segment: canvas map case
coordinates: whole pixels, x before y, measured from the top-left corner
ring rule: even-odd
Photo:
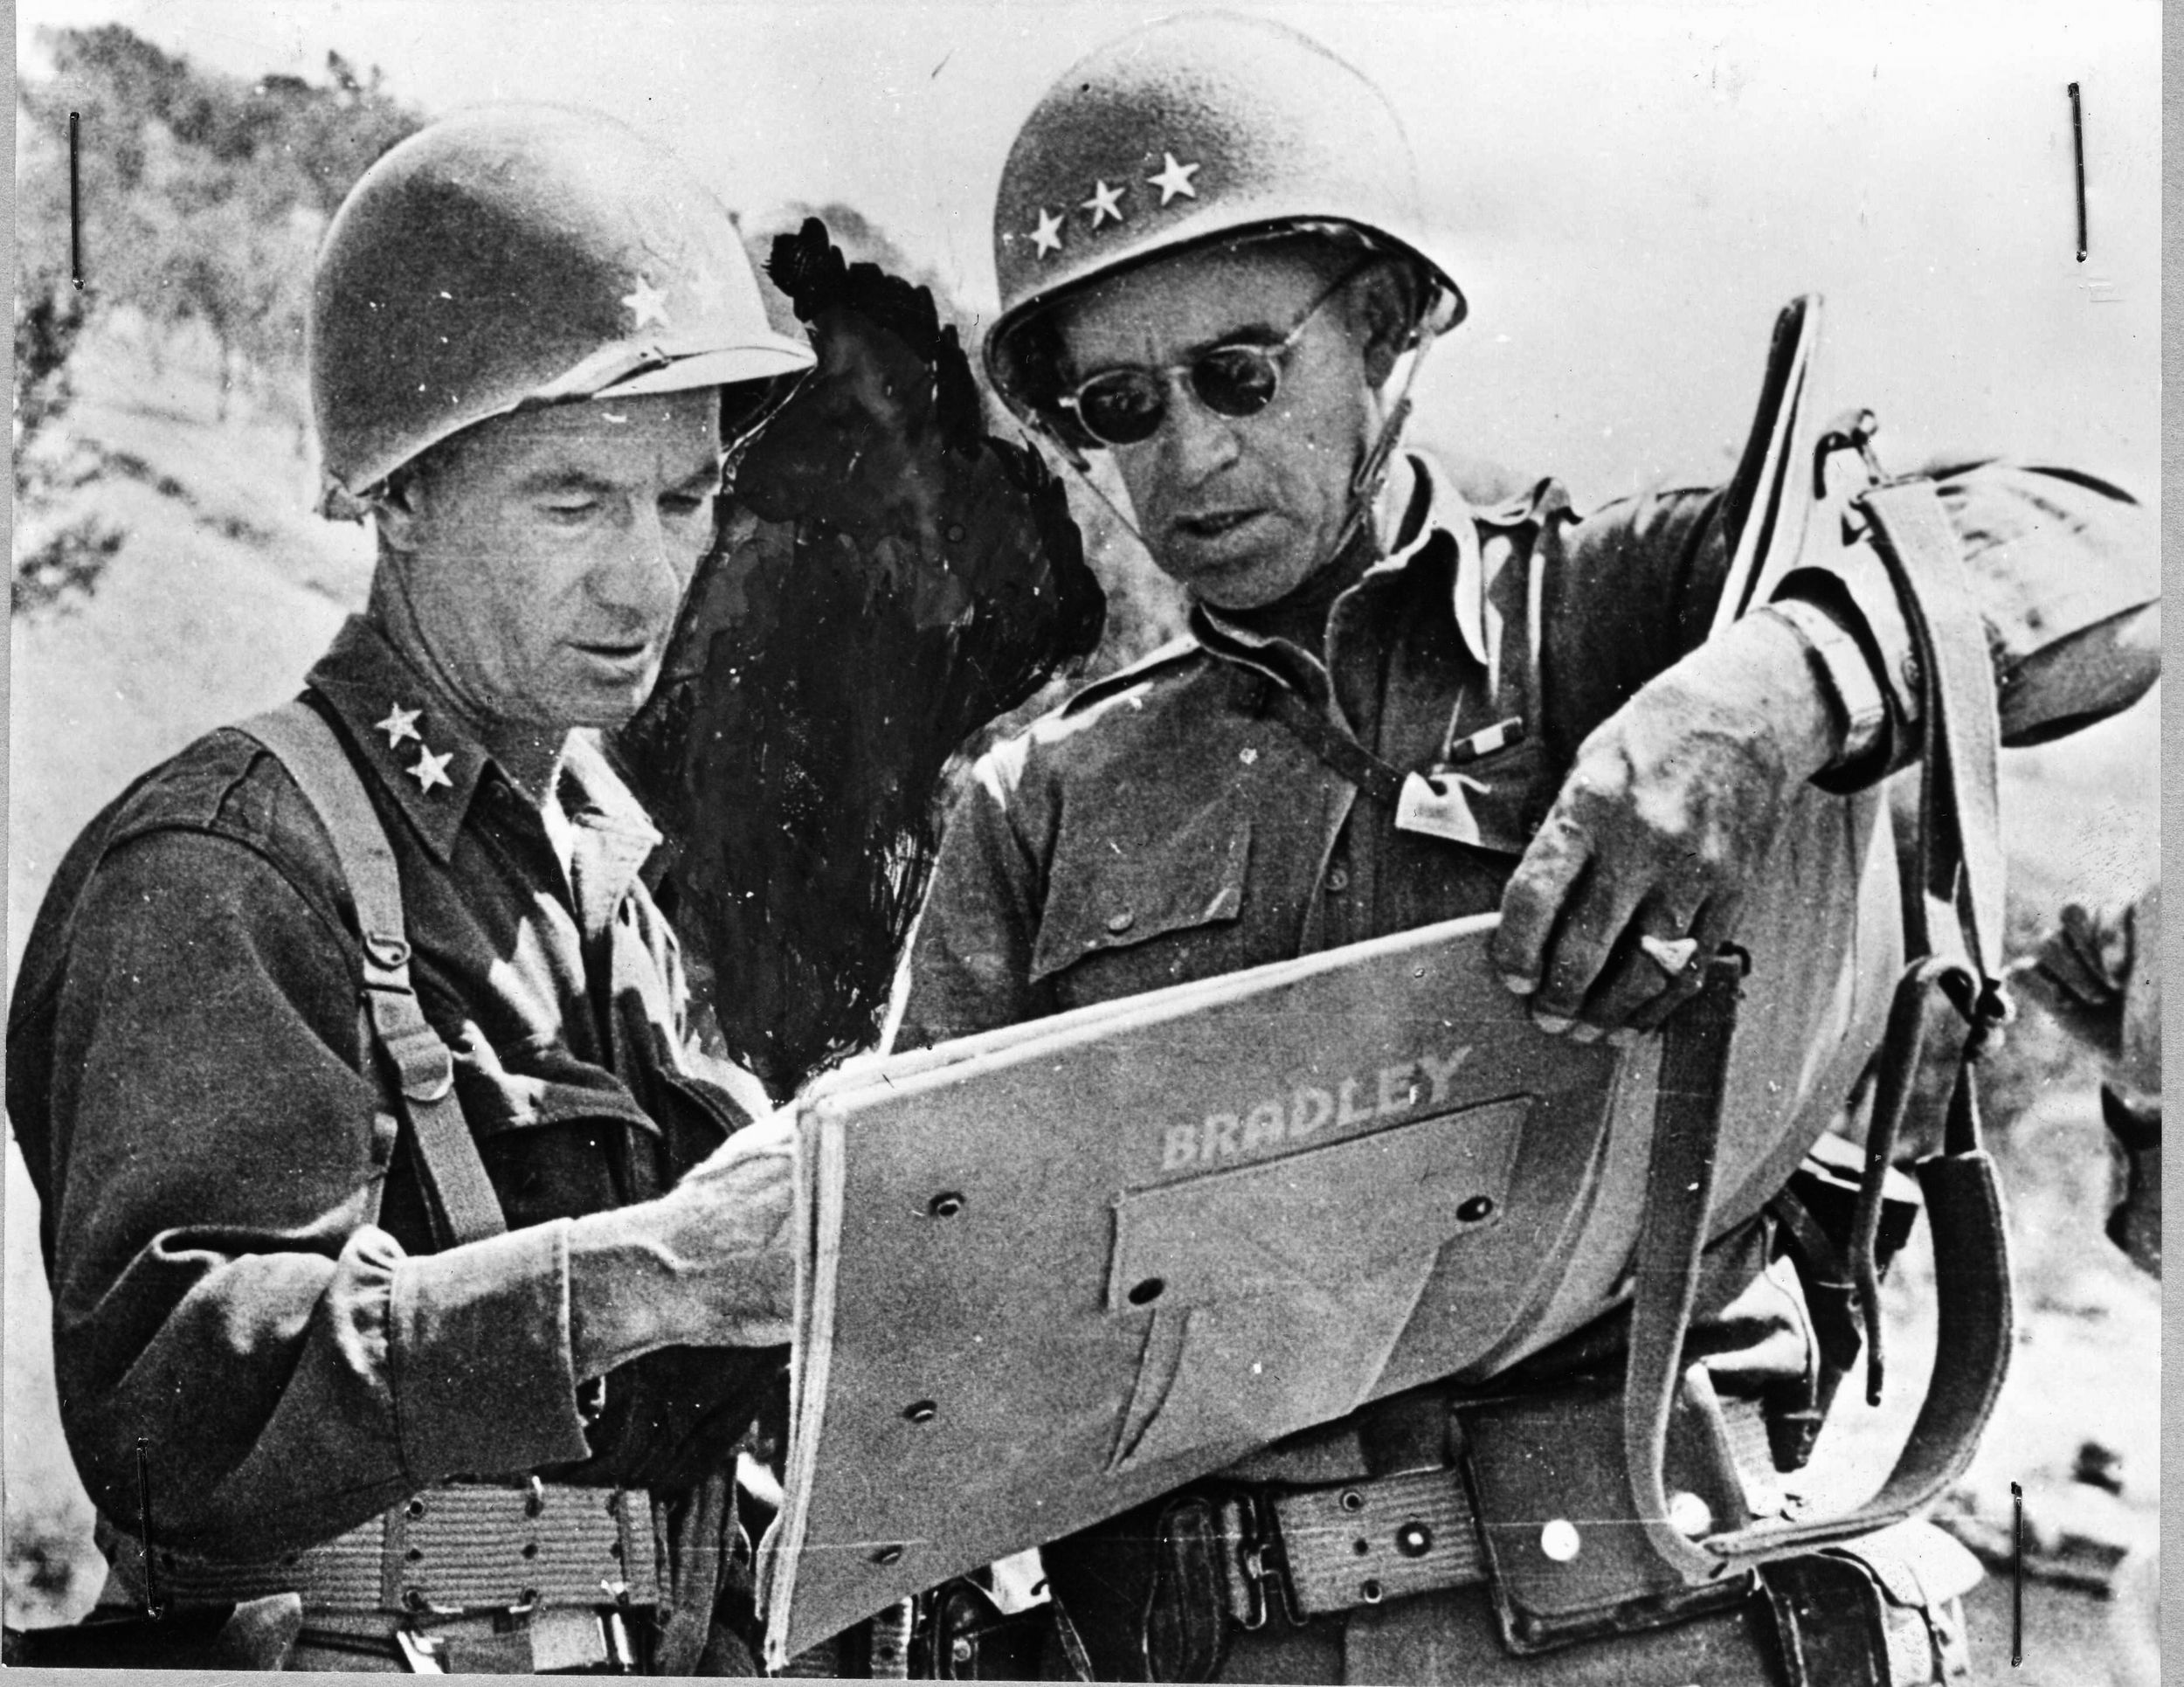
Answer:
[[[1623,1051],[1540,1035],[1487,959],[1492,916],[1444,923],[1068,1013],[862,1067],[819,1089],[801,1109],[798,1132],[802,1264],[785,1508],[763,1557],[771,1654],[784,1659],[903,1595],[1126,1509],[1293,1431],[1344,1415],[1367,1399],[1471,1369],[1496,1368],[1580,1323],[1614,1294],[1640,1214],[1593,1213],[1600,1186],[1638,1186],[1650,1129],[1658,1039]]]

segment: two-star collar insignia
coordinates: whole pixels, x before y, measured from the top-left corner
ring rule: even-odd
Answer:
[[[446,772],[453,753],[433,754],[426,745],[416,726],[422,711],[395,703],[385,719],[376,724],[375,729],[386,733],[390,752],[397,751],[405,741],[415,741],[418,748],[418,761],[404,771],[418,780],[422,792],[428,794],[437,787],[453,788],[453,781]]]
[[[1109,220],[1122,224],[1129,218],[1123,197],[1133,190],[1128,182],[1112,184],[1102,176],[1093,183],[1090,196],[1077,205],[1089,218],[1089,232],[1095,232]],[[1144,179],[1144,185],[1159,189],[1163,208],[1179,197],[1198,198],[1193,179],[1203,166],[1196,162],[1183,162],[1171,151],[1163,150],[1163,169]],[[1040,261],[1063,249],[1066,213],[1055,213],[1041,204],[1035,225],[1027,232]]]

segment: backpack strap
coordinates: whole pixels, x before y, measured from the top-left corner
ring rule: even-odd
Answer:
[[[1668,1027],[1633,1300],[1625,1393],[1625,1451],[1637,1513],[1658,1553],[1696,1584],[1874,1531],[1925,1509],[1959,1477],[1973,1455],[2007,1372],[2014,1318],[2006,1231],[1995,1166],[1982,1145],[1973,1066],[2009,1012],[2007,999],[1987,964],[1987,943],[2000,937],[2001,867],[1995,788],[1997,719],[1991,665],[1960,557],[1932,481],[1912,481],[1875,487],[1858,500],[1905,611],[1920,661],[1924,730],[1918,909],[1907,933],[1911,959],[1899,983],[1885,1039],[1853,1244],[1871,1357],[1869,1393],[1878,1391],[1879,1305],[1872,1253],[1882,1191],[1921,1054],[1929,992],[1941,989],[1966,1023],[1941,1152],[1918,1167],[1933,1232],[1939,1327],[1932,1379],[1910,1435],[1888,1477],[1868,1502],[1836,1516],[1795,1522],[1772,1520],[1693,1540],[1669,1524],[1662,1462],[1677,1387],[1703,1411],[1712,1403],[1702,1366],[1678,1376],[1703,1250],[1724,1096],[1734,959],[1717,961],[1705,989]],[[1936,942],[1936,908],[1953,910],[1955,930]]]
[[[442,1249],[506,1232],[505,1218],[455,1093],[452,1053],[423,1015],[410,977],[410,958],[398,869],[387,834],[344,745],[322,715],[300,698],[238,725],[277,758],[318,813],[330,837],[354,902],[363,956],[362,1002],[378,1058],[369,1059],[389,1110],[409,1131],[435,1243]]]

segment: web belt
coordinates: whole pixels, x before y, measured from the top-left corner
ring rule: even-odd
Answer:
[[[1476,1507],[1458,1469],[1434,1468],[1310,1487],[1244,1483],[1219,1504],[1230,1615],[1244,1628],[1261,1627],[1279,1601],[1298,1621],[1431,1593],[1485,1584],[1490,1576]],[[1729,1448],[1754,1514],[1777,1511],[1781,1504],[1762,1408],[1755,1400],[1720,1401]],[[1579,1552],[1593,1519],[1544,1515],[1540,1531],[1567,1534]]]
[[[245,1601],[294,1591],[309,1612],[434,1615],[658,1603],[659,1591],[649,1497],[644,1490],[580,1487],[534,1481],[527,1484],[448,1483],[428,1490],[332,1541],[279,1559],[237,1562],[205,1559],[158,1548],[155,1559],[163,1595],[183,1606]]]

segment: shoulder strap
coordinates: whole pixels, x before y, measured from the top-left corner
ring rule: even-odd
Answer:
[[[454,1092],[453,1055],[423,1015],[411,984],[400,879],[391,845],[346,749],[319,712],[299,698],[238,726],[278,758],[325,824],[353,897],[362,944],[363,1004],[380,1058],[370,1062],[395,1117],[408,1126],[435,1240],[442,1248],[503,1233],[507,1223]]]
[[[1374,801],[1393,808],[1400,801],[1404,774],[1369,750],[1283,682],[1269,677],[1266,679],[1269,713],[1317,759]]]
[[[1992,983],[1988,946],[2001,944],[2004,878],[1997,799],[1999,713],[1992,660],[1960,554],[1934,483],[1920,479],[1874,487],[1857,501],[1871,523],[1875,549],[1890,573],[1919,659],[1925,753],[1922,766],[1918,896],[1912,897],[1908,949],[1914,957],[1938,952],[1932,909],[1954,908],[1966,958],[1984,987]]]
[[[1959,1477],[1973,1455],[2007,1372],[2014,1319],[2006,1231],[1995,1167],[1982,1144],[1972,1065],[2007,1013],[2007,1003],[1986,964],[1986,942],[1999,937],[2000,870],[1995,777],[1996,713],[1992,669],[1959,551],[1932,482],[1920,481],[1879,487],[1862,500],[1915,638],[1925,711],[1919,899],[1954,907],[1962,947],[1936,955],[1931,914],[1912,920],[1910,964],[1899,984],[1883,1050],[1854,1246],[1877,1388],[1880,1333],[1872,1251],[1881,1190],[1919,1061],[1929,991],[1942,988],[1970,1027],[1959,1056],[1943,1151],[1918,1168],[1932,1227],[1939,1319],[1936,1358],[1925,1401],[1889,1476],[1867,1503],[1831,1518],[1769,1522],[1693,1540],[1669,1524],[1662,1462],[1704,1244],[1734,998],[1733,961],[1717,961],[1704,992],[1668,1026],[1633,1302],[1625,1397],[1625,1450],[1636,1509],[1658,1553],[1695,1583],[1874,1531],[1928,1506]],[[1700,1366],[1680,1379],[1690,1404],[1717,1412]]]

